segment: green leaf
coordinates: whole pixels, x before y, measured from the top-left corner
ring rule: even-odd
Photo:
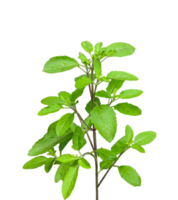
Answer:
[[[24,164],[23,169],[34,169],[39,167],[45,164],[45,163],[47,159],[47,158],[43,156],[38,156],[40,157],[36,157],[32,159]]]
[[[107,88],[105,89],[109,92],[108,93],[112,94],[114,90],[115,89],[119,90],[123,84],[125,82],[122,80],[114,80],[114,79],[110,81]]]
[[[129,73],[121,71],[110,71],[112,72],[108,73],[107,78],[117,80],[122,80],[135,81],[139,79],[135,76]]]
[[[101,162],[100,163],[100,170],[107,169],[109,169],[113,163],[113,161],[103,161]]]
[[[104,43],[100,42],[96,44],[95,47],[94,51],[95,53],[99,53],[103,45],[103,44]]]
[[[98,58],[94,60],[94,69],[95,73],[98,78],[102,75],[101,63],[99,59]]]
[[[113,152],[107,149],[101,148],[99,149],[97,149],[97,155],[104,161],[116,161],[117,159],[116,154]]]
[[[58,120],[56,127],[56,132],[57,136],[61,136],[68,130],[74,119],[74,113],[68,113],[64,115]]]
[[[83,88],[92,83],[92,80],[90,78],[86,77],[84,77],[80,78],[80,79],[76,81],[75,86],[78,90],[79,89]]]
[[[134,142],[134,144],[141,145],[145,145],[151,143],[156,137],[156,133],[152,131],[147,131],[145,132],[140,133],[135,137]]]
[[[63,182],[65,175],[69,169],[70,167],[75,165],[75,161],[73,161],[66,163],[62,163],[58,168],[55,175],[55,183],[59,182],[61,179]]]
[[[134,186],[141,186],[141,179],[139,175],[136,171],[136,170],[129,166],[123,165],[124,166],[119,166],[118,169],[121,176],[125,181]]]
[[[100,105],[98,108],[97,106],[91,111],[90,115],[91,113],[90,119],[91,117],[91,121],[95,126],[96,128],[99,132],[101,136],[109,142],[110,142],[114,139],[116,131],[117,125],[116,119],[116,115],[112,108],[107,105]]]
[[[86,141],[84,137],[84,135],[82,129],[78,126],[77,126],[74,132],[72,140],[73,140],[73,144],[72,148],[75,150],[79,151],[86,143]]]
[[[49,105],[49,106],[42,109],[38,112],[39,117],[40,116],[43,116],[48,114],[56,112],[63,108],[62,105],[56,104],[53,104]]]
[[[75,82],[84,77],[88,77],[87,76],[86,74],[82,75],[81,75],[75,78]],[[93,82],[96,78],[96,74],[93,74]],[[91,79],[91,74],[89,74],[89,78]]]
[[[124,136],[116,142],[111,148],[111,151],[115,153],[116,155],[121,153],[125,150],[128,145],[127,146],[127,141],[126,136]]]
[[[105,82],[110,82],[110,79],[106,78],[108,77],[103,76],[99,78],[101,79],[100,80],[104,81]]]
[[[51,169],[55,160],[55,158],[48,158],[45,163],[45,172],[48,173]]]
[[[63,72],[74,68],[80,65],[79,64],[79,63],[74,59],[67,56],[55,56],[57,57],[53,57],[48,60],[44,66],[43,71],[47,73],[54,73]]]
[[[80,63],[84,64],[86,66],[91,65],[92,62],[91,59],[87,58],[89,57],[81,51],[77,51],[77,58],[79,59]]]
[[[132,129],[128,124],[125,129],[125,133],[127,140],[128,144],[129,143],[132,141],[134,134]]]
[[[109,50],[115,51],[117,52],[112,52],[114,53],[109,56],[111,57],[120,57],[132,55],[134,53],[135,49],[132,45],[126,43],[120,42],[116,43],[113,43],[106,48],[106,52],[110,51]]]
[[[78,163],[80,166],[86,169],[90,169],[91,167],[90,163],[85,159],[83,158],[79,158]]]
[[[66,199],[70,196],[73,190],[74,189],[78,174],[78,166],[73,166],[71,167],[70,167],[65,176],[64,179],[62,186],[62,190],[63,198]]]
[[[75,102],[76,100],[77,99],[83,94],[84,88],[80,89],[77,89],[73,92],[72,93],[70,99],[72,102]]]
[[[28,154],[30,156],[36,156],[40,154],[42,154],[48,151],[53,148],[53,147],[59,143],[61,143],[65,141],[69,138],[73,136],[73,131],[69,129],[67,130],[63,136],[59,137],[56,134],[56,127],[57,121],[53,123],[49,126],[47,133],[44,136],[44,137],[38,140],[29,151]]]
[[[108,99],[112,97],[109,93],[108,91],[107,93],[107,91],[103,89],[100,89],[96,91],[95,96],[101,98]]]
[[[145,149],[139,145],[138,144],[134,144],[130,147],[140,152],[141,153],[145,153]]]
[[[121,103],[117,104],[115,107],[114,105],[114,109],[118,111],[123,114],[127,115],[136,116],[141,115],[141,113],[142,113],[140,108],[134,105],[127,103]]]
[[[94,107],[102,105],[101,104],[101,103],[99,99],[100,98],[95,97],[94,100],[94,106],[93,104]],[[92,107],[91,102],[92,101],[89,101],[86,106],[85,109],[90,115],[91,109],[91,105]]]
[[[54,147],[48,151],[47,155],[51,155],[51,156],[55,157],[56,150],[55,152],[54,148]]]
[[[93,46],[89,41],[85,41],[81,43],[82,48],[90,54],[93,50]]]
[[[123,91],[119,94],[119,96],[122,100],[123,99],[128,99],[140,96],[143,92],[143,91],[135,89],[131,89]]]
[[[70,135],[72,136],[65,141],[61,143],[60,142],[59,149],[60,152],[61,154],[63,150],[72,138],[73,135]]]
[[[62,99],[65,105],[69,105],[71,102],[70,97],[71,99],[71,94],[67,92],[63,91],[61,92],[59,92],[58,95],[60,99]]]
[[[105,55],[108,56],[108,57],[113,55],[117,53],[115,50],[109,50],[105,52]]]
[[[54,96],[49,96],[51,97],[47,97],[41,100],[41,103],[45,105],[58,104],[64,104],[64,101],[58,97]]]
[[[89,130],[89,127],[91,127],[92,126],[91,119],[90,119],[90,116],[89,116],[84,120],[85,122],[88,126],[86,126],[84,123],[82,124],[82,128],[84,128],[85,130]],[[86,131],[83,131],[85,135]],[[88,127],[89,126],[89,127]]]
[[[78,158],[76,156],[68,154],[63,154],[65,155],[61,155],[61,156],[57,158],[57,160],[63,163],[67,163],[73,161],[78,160]]]

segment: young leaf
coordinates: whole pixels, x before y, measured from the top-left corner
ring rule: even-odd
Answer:
[[[95,126],[96,128],[99,132],[101,136],[109,142],[110,142],[114,139],[116,131],[117,125],[116,119],[116,115],[112,108],[107,105],[100,105],[99,107],[97,106],[91,111],[90,115],[91,121]]]
[[[93,50],[93,46],[89,41],[85,41],[81,43],[81,45],[85,51],[86,51],[90,54]]]
[[[127,140],[128,144],[129,143],[132,141],[134,134],[132,129],[128,124],[125,129],[125,133]]]
[[[73,136],[72,140],[73,138],[73,144],[72,148],[75,150],[79,151],[86,143],[86,141],[84,137],[84,135],[82,129],[78,126],[77,126],[74,132]]]
[[[118,111],[123,114],[127,115],[136,116],[141,115],[141,113],[142,113],[140,108],[134,105],[127,103],[121,103],[117,104],[115,107],[114,105],[114,109]]]
[[[62,186],[62,190],[63,198],[66,199],[70,196],[73,190],[74,189],[78,174],[78,166],[73,166],[71,167],[70,167],[65,176],[64,179]]]
[[[56,104],[53,104],[49,105],[49,106],[42,109],[38,112],[39,117],[40,116],[43,116],[48,114],[56,112],[63,108],[62,105]]]
[[[117,160],[116,154],[109,150],[102,148],[101,148],[97,150],[97,155],[104,161],[113,161]]]
[[[152,131],[147,131],[145,132],[140,133],[135,137],[134,142],[134,144],[141,145],[145,145],[151,143],[156,137],[156,133]]]
[[[55,160],[55,158],[48,158],[45,163],[45,170],[47,174],[51,169]]]
[[[121,176],[125,181],[134,186],[141,186],[141,179],[139,175],[136,171],[136,170],[129,166],[126,166],[122,165],[124,166],[119,166],[118,169]]]
[[[139,79],[135,76],[129,73],[121,71],[110,71],[112,72],[108,73],[107,78],[117,80],[122,80],[135,81]]]
[[[23,169],[34,169],[39,167],[45,164],[45,163],[47,159],[47,158],[43,156],[38,156],[40,157],[36,157],[32,159],[24,164]]]
[[[76,81],[75,86],[78,90],[79,89],[83,88],[92,83],[92,80],[90,78],[86,77],[84,77],[80,78],[80,79]]]
[[[71,166],[74,166],[75,162],[76,161],[70,161],[72,162],[64,163],[60,164],[60,165],[57,170],[55,176],[55,183],[59,182],[61,179],[63,182],[64,178],[64,177],[67,172]]]
[[[79,57],[77,58],[81,59],[82,63],[87,63],[88,61],[88,60],[84,54],[80,52],[79,53]]]
[[[65,155],[61,155],[61,156],[57,158],[57,160],[63,163],[66,163],[77,160],[79,159],[73,155],[67,154],[63,154]]]
[[[75,82],[84,77],[88,77],[87,76],[86,74],[82,75],[81,75],[75,78]],[[93,74],[93,82],[96,78],[96,74]],[[89,78],[91,79],[91,74],[89,74]]]
[[[82,128],[86,130],[88,130],[90,129],[88,128],[92,126],[91,120],[89,115],[84,121],[86,122],[82,124]],[[83,131],[84,134],[87,132]],[[85,124],[85,123],[88,125],[87,127]],[[88,127],[88,126],[89,126],[89,127]]]
[[[48,60],[44,66],[43,71],[47,73],[54,73],[63,72],[74,68],[80,65],[79,64],[79,63],[74,59],[67,56],[56,56],[58,57],[53,57]]]
[[[73,102],[77,101],[75,100],[77,99],[83,94],[84,88],[80,89],[76,89],[71,95],[70,100]]]
[[[104,81],[105,82],[110,82],[110,79],[106,78],[108,77],[103,76],[99,78],[101,79],[100,80]]]
[[[101,162],[100,163],[100,170],[107,169],[109,169],[113,163],[113,161],[103,161]]]
[[[122,100],[123,99],[128,99],[140,96],[143,92],[143,91],[135,89],[131,89],[123,91],[119,94],[119,96]]]
[[[115,153],[116,155],[121,153],[125,150],[128,145],[127,146],[127,141],[126,136],[124,136],[116,142],[111,148],[111,151]]]
[[[71,102],[70,97],[71,99],[71,94],[67,92],[63,91],[58,93],[59,98],[63,100],[65,105],[69,105]]]
[[[95,73],[98,78],[102,75],[101,63],[99,59],[97,59],[99,58],[95,59],[94,64],[94,69]]]
[[[90,169],[91,167],[90,163],[85,159],[83,158],[79,158],[78,163],[80,166],[86,169]]]
[[[96,44],[95,47],[94,51],[95,53],[99,53],[103,45],[103,44],[104,43],[100,42]]]
[[[107,88],[105,89],[109,92],[108,93],[112,94],[115,88],[118,90],[120,89],[124,82],[123,80],[114,80],[114,79],[110,81]]]
[[[139,145],[138,144],[134,144],[130,147],[140,152],[141,153],[145,153],[145,149]]]
[[[58,120],[56,127],[56,132],[57,136],[61,136],[68,130],[74,119],[74,113],[68,113],[64,115]]]
[[[115,51],[117,52],[112,52],[114,53],[109,56],[111,57],[120,57],[132,55],[134,53],[135,49],[132,45],[126,43],[120,42],[116,43],[113,43],[106,48],[106,52],[110,50]]]
[[[30,156],[36,156],[40,154],[42,154],[48,151],[52,148],[59,143],[61,143],[65,141],[69,138],[73,136],[73,131],[70,129],[68,129],[65,133],[65,134],[60,137],[59,138],[56,134],[56,125],[58,121],[57,121],[53,123],[49,126],[47,133],[44,136],[44,137],[38,140],[29,151],[28,154]]]
[[[99,99],[100,98],[95,97],[94,100],[94,106],[93,104],[94,107],[102,105],[101,104],[101,103]],[[91,105],[92,107],[91,102],[92,101],[89,101],[86,106],[85,109],[90,115],[91,109]]]
[[[111,95],[106,91],[102,90],[97,92],[96,92],[95,96],[107,98],[111,98]]]

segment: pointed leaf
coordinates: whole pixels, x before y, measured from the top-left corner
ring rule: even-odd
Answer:
[[[100,98],[95,97],[94,100],[94,106],[93,104],[94,107],[102,105],[101,104],[101,103],[99,99]],[[91,106],[91,101],[89,101],[86,106],[85,109],[90,115],[92,104]]]
[[[48,151],[52,148],[59,143],[61,143],[65,141],[69,138],[73,136],[73,131],[69,129],[67,130],[63,136],[59,137],[56,134],[56,127],[57,121],[53,123],[49,126],[47,133],[44,136],[44,137],[38,140],[29,151],[28,154],[30,156],[36,156],[40,154],[42,154]]]
[[[107,78],[117,80],[122,80],[135,81],[139,79],[135,76],[129,73],[121,71],[110,71],[112,72],[108,73]]]
[[[60,142],[59,149],[60,153],[62,153],[63,149],[65,148],[72,138],[73,135],[70,135],[72,136],[65,141],[61,143]]]
[[[96,92],[95,96],[107,98],[111,98],[111,95],[106,91],[102,90],[97,92]]]
[[[58,97],[54,96],[49,96],[51,97],[47,97],[41,100],[41,103],[45,105],[58,104],[64,104],[64,101]]]
[[[128,145],[127,146],[127,141],[126,136],[124,136],[116,142],[111,148],[111,151],[115,153],[116,155],[121,153],[125,150]]]
[[[79,57],[77,58],[81,59],[82,63],[86,62],[87,64],[88,60],[84,54],[80,52],[79,53]]]
[[[119,172],[121,176],[125,181],[134,186],[141,186],[141,179],[139,175],[136,171],[136,170],[129,166],[123,166],[125,165],[118,167]]]
[[[64,179],[62,186],[62,190],[63,198],[66,199],[70,196],[73,190],[74,189],[78,174],[78,166],[73,166],[71,167],[70,167],[65,176]]]
[[[101,42],[97,43],[95,46],[95,50],[94,51],[95,53],[99,53],[103,45],[103,43]]]
[[[48,114],[56,112],[63,108],[62,105],[56,104],[53,104],[49,105],[49,106],[42,109],[38,112],[39,117],[40,116],[43,116]]]
[[[77,101],[75,100],[77,99],[83,94],[84,88],[80,89],[76,89],[71,95],[70,100],[73,102]]]
[[[43,71],[47,73],[54,73],[63,72],[74,68],[80,65],[79,64],[75,59],[74,59],[67,56],[55,56],[57,57],[53,57],[48,60],[50,61],[47,61],[44,67]]]
[[[97,59],[99,58],[95,59],[94,64],[94,69],[95,73],[98,78],[102,75],[101,63],[99,59]]]
[[[91,111],[90,115],[91,113],[90,119],[91,117],[91,121],[95,126],[96,128],[99,132],[101,136],[109,142],[110,142],[114,139],[116,131],[117,125],[116,119],[116,115],[112,108],[107,105],[100,105],[98,108],[97,106]]]
[[[34,169],[39,167],[45,164],[45,163],[47,159],[47,158],[43,156],[38,156],[40,157],[36,157],[32,159],[24,164],[23,169]]]
[[[101,162],[100,163],[100,170],[107,169],[109,169],[113,163],[113,161],[103,161]]]
[[[71,102],[70,97],[71,99],[71,94],[67,92],[63,91],[61,93],[60,91],[58,95],[59,97],[59,98],[63,100],[65,105],[69,105]]]
[[[134,144],[130,147],[140,152],[141,153],[145,153],[145,149],[139,145],[138,144]]]
[[[75,78],[75,82],[84,77],[88,77],[87,76],[86,74],[82,75],[81,75]],[[96,78],[96,74],[93,74],[93,82]],[[89,78],[91,79],[91,74],[89,74]]]
[[[85,159],[83,158],[79,158],[78,163],[80,166],[86,169],[90,169],[91,167],[90,163]]]
[[[131,89],[123,91],[119,94],[119,96],[122,100],[123,99],[128,99],[140,96],[143,92],[143,91],[135,89]]]
[[[115,88],[117,89],[115,90],[119,90],[122,86],[124,82],[123,80],[114,80],[114,79],[110,81],[107,88],[105,89],[109,92],[108,93],[112,94]]]
[[[73,155],[67,154],[63,154],[65,155],[61,155],[61,156],[57,158],[57,160],[63,163],[66,163],[77,160],[79,159]]]
[[[45,163],[45,170],[47,174],[51,169],[55,160],[55,158],[48,158]]]
[[[129,143],[132,141],[134,134],[132,129],[128,124],[125,129],[125,133],[127,140],[128,144]]]
[[[58,120],[56,127],[56,132],[57,136],[61,136],[68,130],[74,119],[74,113],[68,113],[64,115]]]
[[[75,86],[78,90],[79,89],[83,88],[92,83],[92,80],[90,78],[86,77],[82,77],[82,78],[76,81]]]
[[[119,103],[121,104],[117,104],[115,107],[114,105],[114,109],[118,111],[123,114],[127,115],[136,116],[141,115],[141,113],[142,113],[140,108],[134,105],[127,103]]]
[[[134,144],[141,145],[145,145],[151,143],[156,137],[156,133],[152,131],[147,131],[145,132],[140,133],[135,137],[134,142]]]
[[[104,81],[105,82],[110,82],[110,79],[106,78],[108,77],[103,76],[99,78],[101,79],[100,80]]]

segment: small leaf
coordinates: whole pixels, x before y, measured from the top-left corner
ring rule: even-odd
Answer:
[[[34,169],[39,167],[45,164],[45,163],[47,159],[47,158],[43,156],[38,156],[40,157],[36,157],[32,159],[24,164],[23,169]]]
[[[80,52],[79,53],[79,57],[77,58],[81,59],[82,62],[87,62],[88,60],[84,54]]]
[[[129,73],[121,71],[111,71],[107,76],[107,78],[117,80],[122,80],[135,81],[139,79],[135,76]]]
[[[145,149],[139,145],[138,144],[134,144],[130,147],[140,152],[141,153],[145,153]]]
[[[94,64],[94,69],[95,73],[98,78],[102,75],[101,63],[99,59],[97,59],[99,58],[95,59]]]
[[[56,112],[63,108],[62,105],[56,104],[53,104],[49,105],[49,106],[42,109],[38,112],[39,117],[40,116],[43,116],[48,114]]]
[[[61,93],[60,91],[58,95],[59,97],[59,98],[63,100],[65,105],[69,105],[71,102],[70,97],[71,99],[71,94],[67,92],[63,91]]]
[[[95,51],[94,49],[95,53],[99,53],[103,45],[103,43],[101,42],[97,43],[95,46]]]
[[[115,89],[119,90],[123,84],[125,82],[122,80],[114,80],[114,79],[110,81],[107,88],[105,89],[109,92],[108,93],[112,94],[114,90]]]
[[[129,143],[132,141],[134,134],[132,129],[128,124],[125,129],[125,133],[127,140],[128,144]]]
[[[83,94],[84,88],[80,89],[76,89],[71,95],[70,100],[73,102],[77,101],[75,100],[77,99]]]
[[[84,77],[88,77],[87,76],[86,74],[82,75],[81,75],[75,78],[75,82]],[[96,78],[96,74],[93,74],[93,82]],[[91,74],[89,74],[89,78],[91,79]]]
[[[61,156],[57,158],[57,160],[63,163],[66,163],[77,160],[79,159],[73,155],[67,154],[63,154],[65,155],[61,155]]]
[[[84,128],[85,130],[89,130],[89,127],[91,127],[92,126],[91,119],[90,119],[90,116],[88,116],[84,121],[85,123],[82,124],[82,128]],[[84,131],[84,134],[86,133],[86,131]],[[89,125],[87,126],[85,124],[86,123],[87,125]],[[89,126],[89,127],[88,126]]]
[[[106,91],[102,90],[97,92],[96,92],[95,96],[107,98],[111,98],[111,95]]]
[[[73,140],[73,144],[72,148],[75,150],[79,151],[86,143],[86,141],[84,137],[84,135],[82,129],[78,126],[77,126],[74,132],[72,140]]]
[[[86,51],[90,54],[93,50],[93,46],[89,41],[85,41],[81,43],[81,45],[85,51]]]
[[[141,115],[141,113],[142,113],[140,108],[134,105],[127,103],[121,103],[117,104],[115,107],[114,105],[114,109],[118,111],[123,114],[127,115],[136,116]]]
[[[51,169],[55,160],[55,158],[48,158],[45,163],[45,170],[47,174]]]
[[[107,56],[111,56],[117,53],[115,50],[108,50],[110,51],[106,51],[105,54]]]
[[[64,101],[58,97],[54,96],[49,96],[51,97],[47,97],[41,100],[41,103],[45,105],[58,104],[64,104]]]
[[[100,98],[95,97],[94,100],[94,106],[93,104],[94,107],[102,105],[101,104],[101,103],[99,99]],[[86,106],[85,109],[90,115],[92,104],[91,106],[91,101],[89,101]]]
[[[128,99],[140,96],[143,92],[143,91],[135,89],[131,89],[123,91],[119,94],[119,96],[122,100],[123,99]]]
[[[90,169],[91,167],[90,163],[85,159],[83,158],[79,158],[78,163],[80,166],[86,169]]]
[[[109,150],[102,148],[98,149],[97,150],[97,155],[104,161],[113,161],[117,160],[116,154]]]
[[[128,145],[127,146],[127,141],[126,136],[124,136],[116,142],[111,148],[111,151],[115,153],[116,155],[121,153],[125,150]]]
[[[101,162],[100,163],[100,170],[107,169],[109,169],[113,163],[113,161],[103,161]]]
[[[108,77],[103,76],[99,78],[101,79],[100,80],[104,81],[105,82],[110,82],[110,79],[106,78]]]

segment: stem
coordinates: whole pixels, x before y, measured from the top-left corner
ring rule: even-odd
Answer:
[[[88,73],[84,70],[83,70],[79,65],[78,68],[80,68],[84,73]]]
[[[105,57],[105,58],[102,59],[104,60],[101,60],[101,63],[108,58],[109,57]]]

